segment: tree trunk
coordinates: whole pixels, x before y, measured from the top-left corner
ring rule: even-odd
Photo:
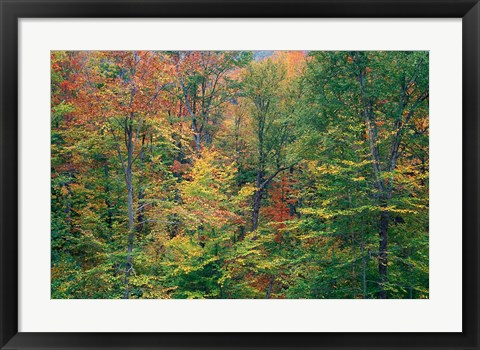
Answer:
[[[195,126],[194,131],[194,136],[195,146],[197,154],[200,154],[201,150],[201,136],[199,131],[198,131]],[[193,122],[192,125],[195,125]]]
[[[363,298],[365,299],[367,296],[367,285],[366,274],[367,262],[365,254],[365,240],[364,233],[363,220],[361,223],[361,245],[362,265],[362,282]]]
[[[269,281],[269,282],[266,293],[266,299],[270,299],[271,298],[271,294],[273,289],[274,279],[275,281],[275,277],[276,276],[272,275]]]
[[[137,222],[137,231],[140,235],[141,234],[145,232],[145,204],[142,204],[142,202],[145,197],[145,191],[142,187],[138,192],[137,199],[138,197],[138,203],[139,209],[138,207]]]
[[[255,193],[253,203],[252,224],[251,232],[255,231],[258,227],[259,217],[259,212],[261,204],[261,200],[263,193],[263,189],[258,189]]]
[[[129,279],[132,268],[133,270],[132,257],[133,243],[135,230],[134,221],[133,198],[132,170],[130,166],[127,170],[127,179],[128,201],[128,232],[127,253],[125,271],[125,286],[124,299],[129,299]]]
[[[145,135],[142,138],[142,143],[139,156],[140,167],[141,169],[140,177],[138,182],[139,186],[137,197],[138,201],[137,216],[137,232],[140,234],[144,233],[145,229],[145,208],[146,204],[143,201],[145,197],[145,189],[143,185],[144,177],[144,173],[145,151],[144,146],[145,148]]]
[[[70,185],[73,181],[72,179],[73,177],[71,172],[68,172],[68,181],[65,182],[64,185],[67,191],[67,193],[65,201],[65,207],[64,211],[66,218],[66,225],[70,233],[71,231],[72,233],[72,205],[71,201],[72,193],[70,186]]]
[[[111,189],[110,190],[109,170],[108,163],[109,162],[105,161],[104,166],[104,177],[105,183],[104,190],[106,195],[105,198],[105,203],[107,207],[106,218],[107,227],[112,230],[113,218],[113,207],[110,199],[110,195]]]
[[[284,167],[278,169],[265,180],[264,179],[264,175],[262,170],[257,170],[257,178],[256,183],[257,189],[254,195],[252,210],[253,208],[252,217],[252,230],[250,231],[254,231],[258,228],[259,216],[259,212],[261,205],[261,200],[264,192],[269,183],[281,172],[290,168],[295,165],[291,165]]]
[[[364,54],[355,52],[353,54],[357,63],[358,68],[357,79],[359,83],[361,96],[363,107],[363,114],[367,131],[374,178],[376,187],[379,192],[379,196],[383,208],[387,207],[386,198],[390,199],[389,190],[382,177],[383,170],[380,155],[380,151],[378,145],[378,132],[375,121],[375,115],[373,109],[373,104],[367,93],[366,80],[366,60]],[[378,297],[382,299],[387,299],[387,294],[385,288],[387,280],[387,252],[388,234],[389,212],[382,208],[380,220],[378,263],[379,277],[379,288]],[[394,167],[394,162],[389,164]]]
[[[133,136],[133,130],[131,125],[128,125],[125,130],[127,154],[127,163],[125,169],[125,175],[127,190],[128,229],[127,252],[125,270],[125,289],[123,298],[128,300],[130,291],[129,288],[129,278],[133,268],[132,259],[133,242],[135,233],[134,210],[133,195],[134,197],[133,178],[133,172],[132,168],[133,164],[133,153],[134,149]],[[131,122],[133,119],[133,113],[131,113],[130,118]]]
[[[389,214],[387,210],[382,210],[381,215],[380,221],[379,246],[378,267],[379,273],[379,287],[380,289],[378,295],[379,299],[387,299],[387,293],[385,289],[385,285],[388,281],[387,276],[387,254],[388,232],[389,218]]]

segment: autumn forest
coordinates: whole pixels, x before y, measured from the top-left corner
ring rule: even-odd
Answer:
[[[61,299],[421,299],[429,296],[429,53],[421,51],[51,51],[51,298]]]

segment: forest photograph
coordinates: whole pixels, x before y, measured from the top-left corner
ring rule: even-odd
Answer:
[[[429,51],[267,51],[51,51],[51,299],[429,299]]]

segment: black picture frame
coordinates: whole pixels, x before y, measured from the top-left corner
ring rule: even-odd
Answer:
[[[106,348],[159,349],[191,349],[195,348],[238,349],[302,349],[479,349],[479,298],[478,294],[479,268],[478,173],[480,77],[479,27],[480,7],[477,0],[301,0],[116,0],[110,1],[60,0],[1,0],[1,84],[0,153],[1,157],[0,178],[0,243],[1,250],[0,269],[0,349],[102,349]],[[462,39],[463,71],[463,134],[462,144],[463,176],[463,332],[459,333],[23,333],[18,331],[18,191],[18,18],[79,18],[83,17],[146,17],[318,17],[368,17],[409,18],[455,17],[463,19]]]

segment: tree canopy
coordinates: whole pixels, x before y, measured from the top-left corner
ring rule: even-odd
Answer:
[[[219,298],[223,299],[276,298],[429,298],[429,52],[383,51],[322,52],[284,51],[51,51],[51,298]]]

